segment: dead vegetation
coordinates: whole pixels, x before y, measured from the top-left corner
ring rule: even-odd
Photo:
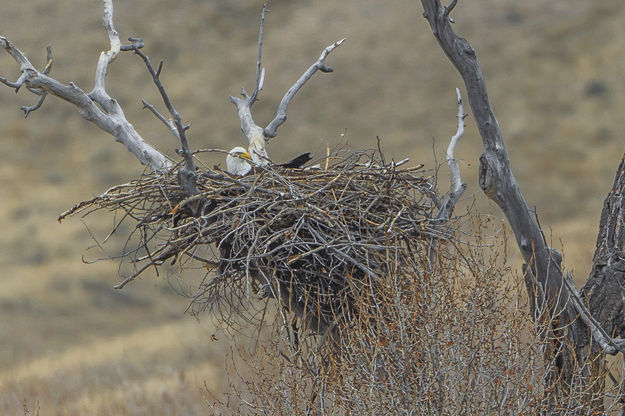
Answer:
[[[353,304],[354,316],[341,331],[340,342],[329,344],[320,336],[312,336],[301,329],[285,323],[277,313],[263,328],[262,342],[251,343],[255,348],[246,348],[244,341],[236,354],[245,357],[240,361],[226,359],[232,390],[224,395],[208,396],[215,414],[298,414],[321,415],[366,414],[419,415],[496,414],[500,415],[547,414],[597,414],[597,407],[582,404],[589,396],[600,401],[606,415],[619,408],[620,385],[611,383],[594,396],[586,388],[602,381],[607,374],[599,374],[590,385],[587,380],[575,379],[564,393],[550,377],[557,365],[552,349],[555,340],[551,337],[550,318],[546,310],[535,321],[528,313],[528,301],[521,296],[523,282],[506,264],[505,251],[499,250],[506,242],[507,237],[499,221],[471,212],[452,221],[453,237],[439,246],[430,270],[427,251],[419,251],[404,259],[405,267],[379,275],[375,297],[362,296]],[[398,249],[390,249],[389,257]]]
[[[585,400],[590,397],[601,402],[602,413],[610,414],[619,408],[619,383],[611,383],[594,395],[587,389],[602,381],[608,374],[599,374],[592,381],[575,379],[563,393],[549,377],[557,367],[556,358],[550,352],[555,341],[550,335],[550,318],[546,313],[535,320],[527,314],[528,304],[520,295],[523,290],[522,281],[506,264],[505,253],[496,249],[505,244],[506,236],[498,221],[472,213],[454,222],[453,242],[440,247],[434,259],[432,272],[427,272],[428,257],[422,252],[413,256],[411,273],[393,272],[381,276],[375,298],[360,297],[355,305],[356,315],[341,333],[340,343],[323,343],[323,337],[307,335],[277,318],[266,327],[261,349],[243,347],[236,353],[244,356],[243,362],[228,359],[228,372],[233,389],[224,396],[208,396],[215,414],[278,414],[343,415],[347,414],[438,415],[474,414],[525,415],[540,414],[585,415],[600,414]],[[591,363],[579,363],[580,368]]]
[[[427,253],[431,238],[445,238],[445,222],[435,218],[438,200],[432,179],[422,165],[406,168],[400,163],[385,160],[381,151],[336,152],[323,159],[320,169],[298,170],[267,166],[257,168],[255,174],[245,177],[234,177],[218,169],[198,170],[197,179],[198,195],[185,198],[175,174],[147,174],[130,183],[113,187],[102,195],[77,205],[60,217],[105,209],[122,213],[116,228],[129,219],[137,222],[130,239],[135,246],[128,246],[123,254],[132,258],[134,271],[116,287],[120,288],[149,268],[177,262],[184,267],[189,260],[197,261],[208,269],[206,277],[194,297],[193,311],[224,311],[224,320],[231,314],[251,320],[257,311],[250,311],[250,298],[263,297],[278,299],[286,312],[295,312],[312,332],[321,333],[334,326],[340,319],[353,315],[355,304],[383,289],[383,276],[396,275],[398,279],[420,273],[430,267],[419,258]]]
[[[207,400],[217,414],[346,414],[533,414],[557,410],[567,413],[591,414],[592,408],[577,407],[588,399],[588,380],[574,381],[564,393],[550,377],[557,367],[549,310],[538,311],[536,321],[528,313],[528,301],[521,298],[522,281],[510,271],[505,256],[506,237],[500,222],[471,212],[442,221],[435,218],[440,204],[432,173],[421,166],[409,168],[386,161],[378,150],[330,155],[318,170],[286,170],[266,165],[247,177],[234,177],[216,168],[198,171],[199,198],[185,197],[175,175],[149,174],[78,205],[61,216],[105,210],[120,212],[118,224],[131,220],[137,225],[124,256],[132,256],[135,269],[119,286],[123,286],[149,267],[159,269],[166,263],[176,263],[185,270],[198,263],[207,268],[206,276],[193,298],[192,309],[196,314],[210,309],[226,327],[251,326],[257,334],[252,352],[243,345],[227,368],[232,390],[224,396]],[[597,397],[606,411],[617,405],[620,385],[608,385]]]
[[[250,109],[263,85],[264,72],[261,68],[262,22],[259,38],[256,85],[252,96],[241,90],[245,100],[232,98],[252,152],[263,161],[252,176],[237,179],[216,169],[196,170],[185,132],[188,128],[170,103],[159,78],[162,65],[153,70],[138,38],[128,38],[133,44],[122,46],[112,24],[112,3],[105,1],[105,20],[112,49],[100,56],[94,90],[87,94],[71,84],[67,87],[48,77],[52,57],[40,73],[10,41],[0,37],[0,43],[19,64],[23,73],[15,82],[0,79],[16,91],[23,85],[40,97],[33,106],[22,108],[26,114],[39,108],[49,92],[75,104],[84,116],[125,143],[140,160],[156,171],[78,205],[61,216],[107,209],[122,214],[113,231],[128,220],[135,221],[123,258],[131,258],[134,269],[116,288],[121,288],[150,268],[158,269],[170,262],[184,270],[194,261],[209,269],[193,300],[194,311],[217,311],[228,326],[243,319],[262,330],[268,304],[277,305],[276,330],[282,335],[271,339],[268,357],[273,358],[274,378],[266,378],[263,369],[273,367],[266,362],[244,383],[252,394],[248,401],[235,389],[240,406],[251,413],[413,413],[417,409],[425,414],[491,413],[516,414],[525,412],[579,414],[603,412],[621,401],[621,385],[605,387],[604,353],[615,353],[624,340],[601,333],[575,291],[565,286],[559,256],[549,248],[535,216],[528,207],[509,168],[503,139],[490,106],[474,106],[474,114],[486,147],[480,162],[480,187],[504,209],[527,264],[526,282],[534,321],[519,317],[519,291],[501,284],[507,270],[495,259],[485,255],[479,216],[473,240],[463,238],[462,219],[450,214],[464,187],[452,152],[446,155],[452,169],[453,190],[444,198],[438,195],[434,183],[421,168],[398,169],[400,163],[386,162],[381,151],[329,156],[320,170],[284,171],[266,164],[264,146],[276,133],[274,123],[263,129],[252,121]],[[143,142],[103,87],[107,67],[120,52],[132,50],[143,58],[176,125],[144,102],[181,140],[183,162],[172,168],[170,159]],[[474,52],[467,43],[446,42],[456,35],[448,28],[455,1],[443,8],[438,1],[423,1],[425,13],[443,49],[459,45],[466,48],[460,56],[474,66],[455,65],[479,76],[464,76],[472,103],[487,97]],[[326,48],[320,57],[285,95],[275,119],[279,125],[286,120],[286,104],[314,71],[331,72],[323,60],[341,41]],[[459,137],[465,114],[459,106]],[[253,307],[256,298],[276,300]],[[588,356],[586,348],[598,349]]]

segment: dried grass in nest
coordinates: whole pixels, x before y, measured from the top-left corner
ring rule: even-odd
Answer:
[[[364,151],[342,156],[335,153],[322,161],[322,169],[305,171],[265,167],[246,177],[233,177],[218,169],[198,172],[197,186],[201,193],[200,197],[184,199],[176,175],[145,175],[133,182],[112,188],[102,195],[77,205],[59,218],[82,211],[107,210],[121,211],[136,222],[141,241],[137,249],[131,252],[136,270],[117,287],[121,287],[148,268],[176,261],[183,262],[191,258],[203,263],[209,270],[193,301],[193,311],[220,310],[226,318],[232,313],[252,317],[249,300],[258,296],[279,299],[283,308],[299,315],[313,332],[321,332],[354,313],[356,305],[375,303],[375,291],[384,289],[383,277],[419,273],[419,259],[424,259],[429,237],[438,235],[440,231],[435,219],[434,185],[422,166],[404,168],[386,162],[380,151]]]

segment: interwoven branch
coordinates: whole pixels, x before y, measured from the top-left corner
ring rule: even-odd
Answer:
[[[117,287],[122,287],[151,266],[159,267],[165,262],[195,259],[211,270],[195,297],[194,310],[236,311],[238,315],[254,317],[248,305],[254,296],[274,298],[288,311],[302,318],[310,330],[317,333],[325,331],[353,314],[353,300],[373,296],[381,276],[395,275],[408,277],[421,272],[418,259],[426,254],[431,236],[446,236],[435,216],[436,207],[432,197],[433,184],[422,166],[398,169],[394,164],[384,164],[378,151],[366,151],[343,156],[331,155],[328,170],[299,171],[267,166],[252,176],[237,178],[215,169],[198,173],[199,195],[187,199],[173,175],[147,175],[134,182],[113,188],[102,195],[78,205],[61,216],[101,209],[124,211],[124,217],[136,219],[141,237],[137,247],[127,252],[133,259],[136,270]],[[191,216],[185,208],[194,198],[202,198],[210,202],[201,216]]]

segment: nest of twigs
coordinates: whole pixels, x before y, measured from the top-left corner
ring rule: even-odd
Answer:
[[[122,287],[149,267],[194,259],[210,269],[193,300],[194,311],[209,309],[246,314],[251,298],[275,298],[284,310],[295,313],[311,331],[319,333],[335,326],[342,319],[349,319],[364,304],[375,304],[375,291],[383,290],[385,277],[420,273],[417,258],[424,258],[431,240],[442,234],[434,215],[436,208],[433,182],[422,166],[406,167],[385,161],[380,151],[363,151],[344,156],[332,155],[322,160],[320,169],[300,170],[267,166],[246,177],[233,177],[217,168],[198,172],[197,186],[201,194],[191,198],[184,197],[175,174],[147,174],[135,181],[112,188],[102,195],[77,205],[61,217],[78,212],[103,209],[120,211],[137,222],[135,230],[139,233],[139,244],[128,252],[136,269],[117,286]]]

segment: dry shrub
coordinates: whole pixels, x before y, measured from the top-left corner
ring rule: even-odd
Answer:
[[[468,242],[460,243],[460,230],[456,230],[455,239],[439,245],[431,268],[427,250],[423,250],[402,261],[402,267],[381,276],[373,296],[359,298],[353,320],[345,322],[339,336],[329,342],[318,336],[312,338],[299,330],[297,339],[290,328],[277,319],[270,345],[249,364],[253,368],[242,381],[246,388],[232,395],[217,408],[227,414],[224,404],[242,414],[493,414],[515,414],[536,408],[545,369],[541,359],[540,344],[527,337],[531,324],[518,303],[518,291],[513,278],[498,257],[500,252],[489,247],[479,237],[483,235],[482,224],[473,224],[479,229]],[[489,245],[504,243],[501,232]],[[300,342],[285,342],[287,332]],[[462,220],[475,221],[478,217],[467,214]],[[389,248],[388,257],[393,258],[400,254]]]
[[[404,268],[384,275],[375,296],[360,299],[353,320],[344,323],[340,336],[333,339],[308,333],[287,323],[276,313],[271,332],[262,337],[261,349],[236,352],[245,359],[236,363],[232,361],[230,373],[237,379],[231,392],[222,399],[210,401],[216,414],[317,415],[433,415],[501,415],[572,414],[581,415],[608,414],[616,402],[619,386],[611,386],[598,397],[607,407],[598,412],[596,407],[585,405],[590,385],[575,379],[566,393],[551,388],[550,378],[555,364],[550,347],[553,340],[549,317],[539,316],[536,322],[531,319],[522,281],[506,264],[505,253],[506,236],[502,229],[497,231],[490,217],[483,218],[471,212],[449,224],[456,226],[453,239],[439,246],[431,270],[424,250],[404,263]]]
[[[481,217],[473,211],[445,222],[436,218],[438,194],[430,176],[420,167],[402,169],[385,161],[380,151],[330,155],[321,170],[291,171],[267,167],[246,178],[234,178],[216,169],[198,172],[199,196],[185,198],[174,175],[148,175],[78,205],[62,216],[82,211],[105,209],[123,212],[122,219],[134,218],[136,244],[124,254],[132,259],[135,270],[121,284],[129,282],[148,267],[159,268],[167,262],[177,262],[184,268],[197,261],[208,269],[191,305],[196,313],[209,309],[228,327],[248,325],[256,329],[255,349],[233,352],[229,368],[232,392],[212,404],[217,414],[533,414],[558,410],[590,414],[593,409],[579,407],[583,383],[573,382],[568,392],[552,391],[554,359],[550,355],[552,317],[540,317],[532,322],[519,280],[506,266],[504,232],[488,217]]]

